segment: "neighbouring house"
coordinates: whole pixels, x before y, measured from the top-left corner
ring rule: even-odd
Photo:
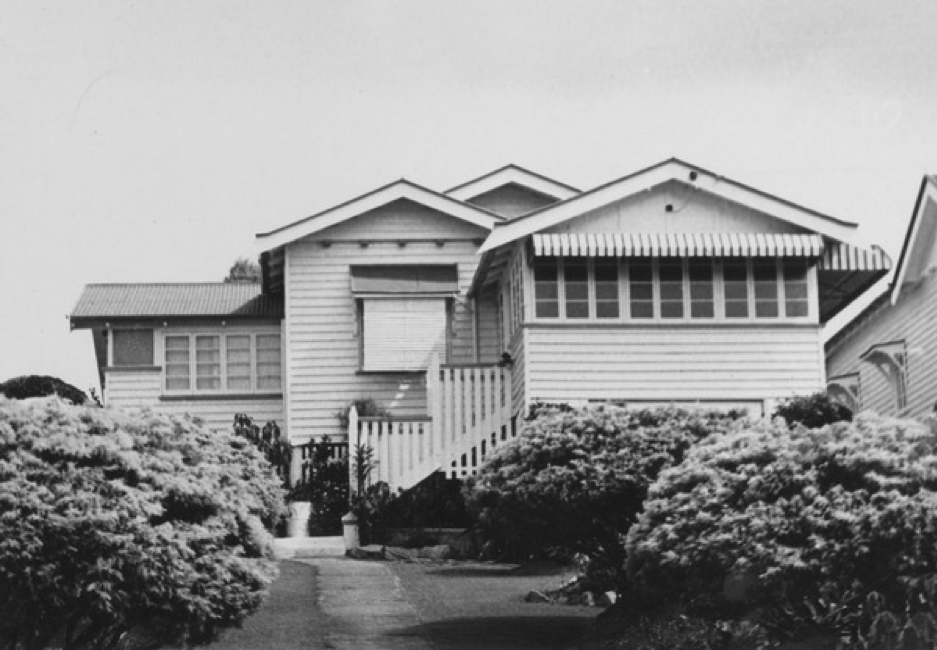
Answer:
[[[88,285],[71,316],[72,326],[92,329],[107,404],[185,411],[202,417],[213,426],[227,427],[235,411],[279,421],[294,445],[324,436],[374,449],[377,478],[405,488],[440,468],[455,475],[470,474],[492,447],[513,436],[531,403],[617,400],[636,405],[698,404],[767,413],[777,399],[821,390],[826,384],[821,326],[888,271],[890,262],[881,250],[854,247],[856,225],[815,212],[673,158],[587,192],[511,165],[441,193],[401,180],[310,217],[257,236],[262,272],[262,284]],[[363,415],[348,406],[369,397],[387,413]]]
[[[872,410],[883,414],[919,417],[931,413],[937,406],[937,247],[937,176],[925,176],[922,181],[903,246],[889,288],[827,342],[828,395],[854,410]]]

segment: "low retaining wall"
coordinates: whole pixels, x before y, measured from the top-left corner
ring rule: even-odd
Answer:
[[[404,528],[392,528],[387,530],[388,536],[388,546],[404,546],[411,539],[420,538],[421,543],[424,538],[432,538],[435,544],[440,545],[444,544],[451,547],[456,556],[468,558],[477,557],[481,550],[482,542],[480,534],[470,529],[452,528],[426,528],[422,529]]]

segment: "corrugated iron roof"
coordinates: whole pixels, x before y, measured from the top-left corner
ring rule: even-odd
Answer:
[[[161,317],[216,317],[221,316],[243,318],[283,318],[283,296],[263,295],[260,283],[178,283],[156,284],[91,284],[86,286],[70,317],[73,327],[83,321],[110,318]]]

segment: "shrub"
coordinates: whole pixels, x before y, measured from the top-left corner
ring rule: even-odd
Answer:
[[[780,403],[771,417],[783,417],[790,426],[800,424],[809,429],[819,428],[828,424],[843,421],[851,421],[853,417],[852,411],[846,407],[833,401],[823,392],[818,392],[810,395],[793,397]]]
[[[72,385],[60,379],[51,376],[33,375],[27,375],[14,378],[0,384],[0,394],[12,399],[20,400],[30,398],[56,395],[69,402],[76,405],[84,404],[88,399],[84,392]]]
[[[490,545],[504,557],[520,559],[583,553],[593,562],[593,570],[609,571],[613,582],[624,566],[623,538],[642,509],[648,486],[661,470],[679,463],[691,444],[712,432],[725,429],[739,416],[672,409],[628,410],[612,406],[597,406],[568,412],[544,407],[536,419],[526,424],[519,437],[496,450],[465,489],[468,503]]]
[[[268,529],[283,514],[282,493],[270,467],[247,440],[207,430],[189,419],[146,412],[132,413],[68,405],[55,398],[26,403],[0,400],[0,645],[10,648],[40,648],[52,644],[69,648],[157,647],[161,644],[198,644],[212,639],[220,629],[236,625],[257,608],[275,572]]]
[[[342,534],[342,524],[341,519],[349,510],[349,474],[347,457],[337,459],[333,457],[333,448],[327,436],[311,445],[311,456],[308,462],[308,470],[305,482],[299,484],[290,493],[289,500],[303,500],[311,502],[311,508],[308,531],[311,536]]]
[[[644,601],[681,602],[716,616],[751,616],[778,638],[799,639],[820,636],[848,639],[851,644],[885,643],[878,647],[900,647],[900,637],[918,634],[933,648],[937,623],[934,619],[937,588],[937,426],[864,414],[851,423],[839,423],[814,430],[765,423],[703,441],[690,451],[683,465],[664,471],[651,488],[644,512],[628,534],[629,574]]]

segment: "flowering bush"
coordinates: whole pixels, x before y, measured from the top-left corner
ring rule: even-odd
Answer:
[[[627,536],[629,574],[645,600],[671,604],[678,601],[720,615],[753,617],[778,639],[822,636],[842,639],[853,647],[899,647],[913,636],[931,648],[937,639],[937,457],[937,426],[862,414],[854,421],[811,430],[764,423],[705,440],[690,450],[682,466],[664,470],[650,490],[645,510]]]
[[[592,560],[593,569],[617,571],[624,565],[623,537],[642,510],[648,487],[661,470],[679,463],[691,444],[715,431],[727,430],[739,416],[672,409],[629,410],[612,406],[597,406],[565,412],[547,407],[525,426],[518,438],[497,449],[466,488],[467,503],[492,545],[502,554],[518,558],[580,553]]]
[[[282,492],[270,467],[247,440],[227,434],[211,432],[188,419],[145,412],[129,414],[118,411],[68,405],[56,398],[26,402],[0,400],[0,645],[10,648],[40,648],[51,644],[69,648],[155,647],[164,644],[200,643],[212,639],[219,629],[233,626],[258,607],[275,570],[269,529],[282,514]]]

